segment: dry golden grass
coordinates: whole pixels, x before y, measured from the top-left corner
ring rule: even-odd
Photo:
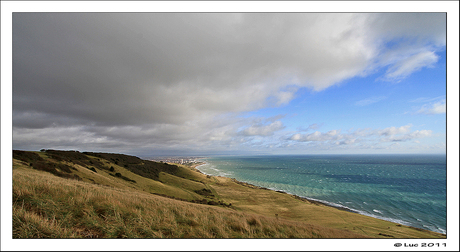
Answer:
[[[320,227],[302,223],[253,214],[249,214],[213,206],[202,205],[179,201],[139,192],[91,184],[85,182],[60,178],[42,172],[29,169],[14,169],[13,174],[13,238],[312,238],[316,237],[327,238],[345,238],[364,237],[349,232]]]

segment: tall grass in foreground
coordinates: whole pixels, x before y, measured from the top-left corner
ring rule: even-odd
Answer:
[[[139,192],[119,189],[86,183],[81,181],[60,178],[46,173],[29,169],[13,169],[13,238],[362,238],[356,234],[350,232],[314,226],[300,222],[296,222],[245,213],[213,206],[202,205],[179,201]]]

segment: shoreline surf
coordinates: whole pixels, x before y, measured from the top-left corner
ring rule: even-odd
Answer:
[[[313,204],[317,205],[321,205],[335,208],[339,210],[350,212],[358,214],[365,216],[387,221],[398,224],[407,226],[411,228],[417,229],[421,229],[447,235],[447,231],[438,227],[437,230],[431,229],[424,225],[424,228],[416,227],[410,222],[404,220],[381,216],[376,215],[355,209],[336,203],[323,200],[316,199],[311,197],[304,196],[300,196],[293,193],[287,192],[281,189],[275,188],[269,188],[258,185],[244,181],[238,180],[225,175],[228,173],[223,172],[218,169],[214,168],[214,170],[219,171],[222,175],[215,175],[207,173],[199,169],[202,166],[209,165],[209,163],[203,160],[201,160],[202,163],[194,167],[198,171],[201,173],[209,176],[224,177],[231,179],[236,183],[243,184],[248,186],[266,190],[269,190],[281,193],[285,193],[293,196],[301,200],[304,200]],[[377,213],[381,212],[375,208],[373,211]]]

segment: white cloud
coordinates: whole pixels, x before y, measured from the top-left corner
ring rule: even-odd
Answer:
[[[377,38],[375,41],[378,45],[378,56],[374,58],[374,64],[369,68],[373,70],[385,67],[389,67],[386,73],[381,79],[389,81],[399,81],[414,72],[419,70],[424,67],[429,67],[438,60],[439,56],[436,53],[446,45],[446,14],[436,13],[387,13],[374,20],[372,25],[374,29],[368,32]]]
[[[327,141],[341,139],[340,130],[332,130],[325,133],[322,133],[318,131],[308,134],[300,134],[300,133],[292,135],[289,140],[301,141],[300,142],[321,141]]]
[[[429,114],[427,115],[436,114],[441,114],[446,113],[446,101],[444,98],[443,100],[436,102],[423,105],[416,113],[419,114]]]
[[[353,144],[355,143],[357,139],[355,138],[351,139],[347,139],[340,141],[338,141],[334,144],[339,145],[348,145]]]
[[[375,96],[373,97],[367,98],[356,102],[355,105],[360,106],[366,106],[371,104],[376,103],[383,100],[387,98],[388,97],[382,96]]]
[[[298,127],[297,130],[300,131],[305,131],[316,130],[322,126],[322,124],[314,123],[312,124],[311,124],[307,127]]]
[[[429,67],[438,61],[438,57],[435,52],[429,51],[425,51],[415,54],[416,55],[411,55],[397,62],[388,69],[386,73],[386,79],[391,80],[397,80],[402,79],[408,76],[414,72],[419,70],[424,67]]]
[[[244,129],[245,130],[240,131],[239,134],[245,136],[270,136],[274,134],[274,132],[278,131],[284,128],[286,128],[285,127],[281,121],[275,121],[270,124],[266,125],[254,125]]]
[[[377,141],[384,142],[391,142],[408,141],[410,140],[428,137],[432,135],[432,130],[418,130],[411,132],[410,129],[413,126],[409,124],[401,127],[390,127],[380,130],[360,129],[344,134],[342,134],[340,130],[332,130],[325,133],[322,133],[318,131],[310,134],[302,134],[298,133],[291,136],[289,140],[301,142],[332,142],[336,145],[347,145],[354,144],[365,141],[377,143]]]
[[[315,123],[310,125],[309,124],[308,129],[313,129],[314,130],[319,128],[321,126],[316,123]]]
[[[408,134],[396,135],[391,135],[385,138],[382,138],[381,141],[384,142],[393,142],[406,141],[414,139],[422,138],[431,136],[432,135],[432,131],[430,130],[417,130]]]
[[[429,102],[440,101],[444,100],[445,102],[446,96],[444,95],[436,97],[433,98],[427,97],[420,97],[416,99],[414,99],[408,102],[418,103],[422,102],[424,103]]]
[[[374,134],[372,129],[370,128],[366,128],[364,129],[358,129],[354,131],[351,133],[349,134],[357,137],[364,137]],[[353,130],[349,130],[350,133]]]
[[[386,128],[382,130],[377,131],[378,135],[383,136],[392,136],[394,135],[408,133],[410,130],[411,126],[410,124],[408,125],[403,126],[396,128],[398,127],[392,127]]]

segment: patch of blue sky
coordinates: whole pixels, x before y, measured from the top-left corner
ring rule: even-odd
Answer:
[[[420,113],[420,109],[443,101],[446,93],[446,85],[445,50],[435,53],[439,57],[436,63],[428,67],[422,67],[399,81],[386,81],[380,78],[388,69],[383,68],[365,77],[354,77],[321,91],[316,92],[308,88],[299,88],[291,101],[287,104],[260,109],[256,111],[245,113],[245,117],[256,117],[267,118],[282,115],[285,116],[278,119],[285,125],[284,132],[293,132],[310,133],[317,131],[324,133],[333,130],[339,130],[343,133],[352,132],[359,129],[381,130],[390,127],[402,127],[410,124],[411,131],[424,130],[430,130],[434,133],[432,137],[420,141],[433,143],[444,142],[445,134],[445,113],[432,114]]]

